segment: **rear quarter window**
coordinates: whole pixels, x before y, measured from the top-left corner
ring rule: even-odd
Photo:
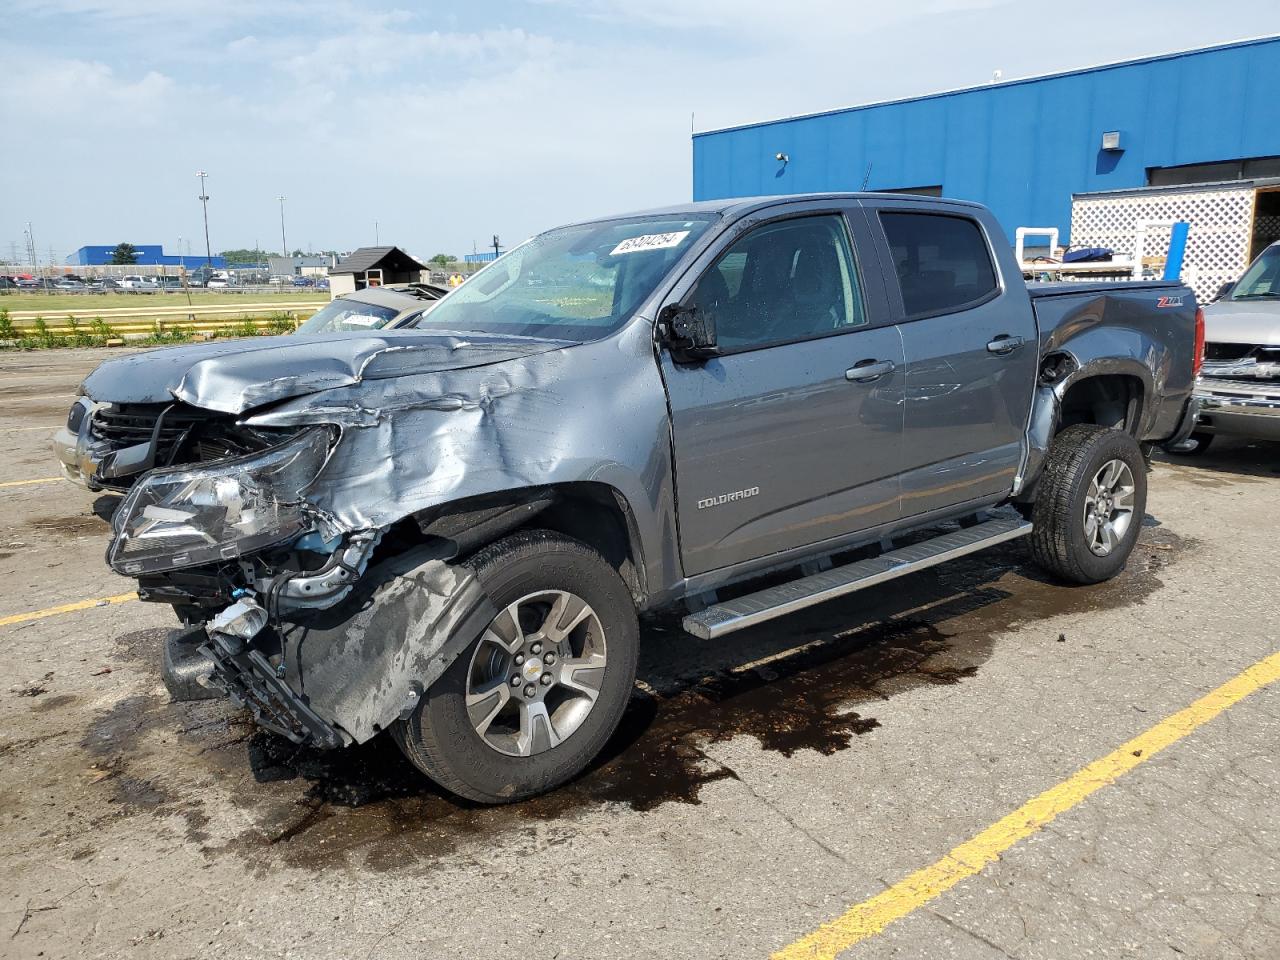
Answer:
[[[977,305],[993,296],[999,286],[984,233],[976,221],[966,217],[942,214],[883,211],[880,217],[888,241],[908,319],[960,311]]]

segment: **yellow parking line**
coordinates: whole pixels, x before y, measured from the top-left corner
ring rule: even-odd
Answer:
[[[51,477],[49,478],[44,478],[16,481],[0,482],[0,488],[7,488],[54,482],[64,479],[60,477]]]
[[[11,625],[104,606],[126,603],[137,599],[137,593],[129,593],[102,598],[88,599],[36,611],[12,615],[0,618],[0,627]]]
[[[774,960],[808,960],[831,958],[882,931],[889,923],[901,919],[1000,858],[1000,854],[1035,832],[1103,787],[1185,737],[1245,697],[1280,679],[1280,653],[1272,654],[1182,710],[1170,716],[1107,755],[1091,763],[953,849],[935,863],[917,871],[772,955]]]

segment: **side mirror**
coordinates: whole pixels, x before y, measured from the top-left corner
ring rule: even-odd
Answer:
[[[695,306],[679,304],[671,304],[663,308],[659,315],[659,324],[663,338],[675,361],[685,363],[698,362],[718,355],[714,317]]]
[[[1235,284],[1234,282],[1225,282],[1219,289],[1213,301],[1217,301],[1225,299],[1229,296],[1234,288]]]

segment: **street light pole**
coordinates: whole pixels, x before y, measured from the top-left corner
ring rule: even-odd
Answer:
[[[286,197],[282,195],[277,198],[280,204],[281,231],[282,241],[282,253],[283,257],[288,258],[289,254],[286,238],[285,227],[284,204]]]
[[[201,170],[196,173],[201,182],[201,192],[199,198],[202,203],[204,219],[204,227],[206,242],[206,264],[208,269],[212,270],[211,259],[211,249],[209,237],[207,210],[207,202],[209,198],[205,186],[205,181],[208,175],[205,171]]]

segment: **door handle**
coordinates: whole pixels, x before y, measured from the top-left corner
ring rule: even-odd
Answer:
[[[877,360],[868,358],[860,361],[844,372],[847,380],[861,383],[872,382],[894,371],[896,367],[892,360]]]
[[[987,351],[994,354],[1001,355],[1008,354],[1024,344],[1024,338],[1005,334],[1001,334],[988,343],[986,346]]]

